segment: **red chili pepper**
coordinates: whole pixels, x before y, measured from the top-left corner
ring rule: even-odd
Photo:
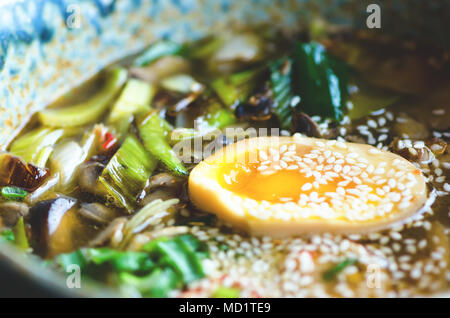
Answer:
[[[117,140],[112,133],[108,132],[106,132],[104,138],[105,142],[102,145],[103,150],[108,151],[116,144]]]

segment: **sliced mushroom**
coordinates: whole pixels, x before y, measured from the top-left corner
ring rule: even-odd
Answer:
[[[390,148],[393,153],[395,153],[412,162],[416,162],[420,164],[428,164],[432,162],[435,158],[433,152],[426,146],[421,148],[407,147],[403,141],[399,138],[395,138],[393,142],[391,143]]]
[[[145,196],[145,197],[140,203],[141,206],[144,206],[153,201],[159,199],[163,200],[163,201],[171,199],[176,197],[176,193],[170,190],[156,190]]]
[[[79,239],[79,235],[74,235],[75,228],[80,229],[82,226],[73,209],[76,203],[76,199],[65,197],[61,197],[51,200],[42,201],[34,205],[29,212],[29,222],[31,226],[32,239],[31,241],[33,249],[38,255],[45,257],[50,257],[57,254],[70,251],[77,247],[77,243]]]
[[[148,189],[151,190],[161,187],[178,188],[186,181],[185,178],[178,177],[168,173],[159,173],[159,174],[152,176],[149,183]]]
[[[78,179],[78,183],[80,187],[81,191],[91,193],[97,195],[104,195],[103,189],[99,186],[98,179],[102,172],[105,167],[102,163],[90,161],[89,162],[83,163],[80,167],[78,172],[79,174]]]
[[[264,85],[256,92],[249,98],[247,103],[238,104],[235,110],[235,116],[243,120],[265,121],[271,118],[271,110],[274,105],[273,97],[272,96],[272,92],[268,86]]]
[[[315,121],[311,119],[311,117],[306,114],[302,112],[295,112],[293,115],[292,119],[293,133],[294,133],[298,132],[306,135],[309,137],[317,137],[317,138],[321,137],[320,130],[318,125]]]
[[[94,239],[90,241],[89,246],[102,246],[109,242],[111,246],[115,247],[119,245],[123,238],[122,230],[128,220],[126,217],[119,217],[114,220],[101,232]]]
[[[444,154],[446,151],[448,145],[447,144],[445,141],[439,138],[435,137],[431,138],[433,139],[427,141],[426,143],[427,145],[434,154],[439,157],[439,156]]]
[[[114,210],[107,207],[100,203],[82,203],[80,209],[78,210],[81,216],[95,223],[100,224],[108,224],[117,217],[117,213]]]
[[[450,166],[450,153],[446,153],[442,155],[441,155],[439,159],[439,160],[443,166]]]
[[[151,177],[148,185],[144,191],[146,194],[140,202],[140,206],[144,206],[153,201],[157,199],[161,199],[164,201],[169,199],[178,197],[182,190],[182,186],[186,183],[186,179],[180,177],[174,176],[168,173],[161,173]]]
[[[21,216],[22,217],[28,215],[29,209],[29,208],[25,203],[15,202],[7,202],[3,203],[0,203],[0,220],[3,225],[9,227],[11,227],[15,225]]]
[[[29,191],[33,191],[42,184],[49,173],[48,169],[43,169],[33,165],[25,162],[18,157],[13,156],[9,154],[2,154],[0,157],[0,185],[11,185],[19,187],[25,189]]]

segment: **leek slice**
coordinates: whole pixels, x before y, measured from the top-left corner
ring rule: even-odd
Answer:
[[[39,167],[45,167],[48,160],[53,151],[53,148],[50,146],[45,146],[38,152],[36,156],[33,160],[32,164],[34,164]]]
[[[88,158],[92,157],[96,152],[100,132],[98,131],[105,128],[101,125],[97,125],[90,131],[85,133],[80,143],[71,140],[57,145],[53,150],[54,150],[50,158],[50,164],[53,175],[58,175],[58,181],[50,187],[56,186],[60,189],[67,191],[73,190],[75,188],[76,174],[79,166]]]
[[[236,119],[234,115],[230,110],[222,108],[219,108],[207,114],[205,118],[209,126],[215,129],[221,129],[225,127],[236,123]]]
[[[248,70],[232,74],[230,76],[219,78],[213,81],[211,85],[213,89],[219,97],[224,104],[229,107],[233,107],[239,102],[244,102],[249,96],[256,85],[255,80],[262,70],[263,69],[256,69]]]
[[[197,60],[203,59],[205,60],[210,58],[215,52],[223,46],[225,40],[223,37],[219,37],[215,36],[216,37],[210,37],[202,39],[191,44],[187,49],[187,57],[194,59],[199,59]]]
[[[62,108],[44,110],[38,113],[38,116],[42,124],[52,127],[70,127],[81,126],[98,120],[104,113],[108,107],[111,101],[119,91],[126,80],[127,76],[127,71],[122,68],[115,68],[108,72],[107,76],[108,78],[102,89],[92,97],[86,101],[78,104]]]
[[[185,74],[179,74],[164,79],[160,82],[162,87],[168,90],[186,94],[192,92],[197,92],[203,89],[203,85],[196,81],[192,76]]]
[[[139,112],[148,111],[150,107],[150,103],[156,91],[155,86],[146,82],[136,79],[131,79],[127,81],[127,82],[120,96],[114,105],[108,119],[109,122],[114,123],[124,118],[127,118],[134,114]]]
[[[115,204],[126,209],[131,213],[136,202],[157,164],[157,160],[150,154],[144,148],[136,137],[131,135],[126,138],[124,142],[105,168],[99,179],[100,183],[104,185],[108,194],[113,198]]]
[[[60,129],[53,130],[53,129],[43,127],[31,131],[25,134],[14,141],[10,148],[10,152],[14,155],[20,157],[25,161],[42,168],[45,167],[46,163],[52,152],[52,146],[63,136],[64,130]]]
[[[25,228],[24,221],[23,217],[21,217],[16,224],[13,229],[14,236],[15,240],[15,244],[20,250],[24,251],[28,251],[30,247],[28,241]]]
[[[172,171],[179,175],[187,175],[188,173],[186,169],[168,143],[168,124],[165,120],[160,118],[157,114],[151,114],[141,122],[138,128],[145,147],[151,154],[160,160]]]
[[[133,61],[133,66],[142,67],[150,64],[162,57],[166,56],[170,56],[183,55],[184,49],[182,45],[175,42],[169,41],[159,41],[148,48],[136,58],[134,62]]]
[[[87,153],[83,149],[77,142],[73,141],[69,141],[59,145],[55,148],[50,160],[51,172],[59,172],[60,178],[58,185],[59,188],[69,192],[74,185],[76,173],[79,166],[85,161]]]

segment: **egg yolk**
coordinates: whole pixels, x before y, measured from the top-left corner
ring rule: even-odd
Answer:
[[[222,169],[219,173],[221,184],[224,188],[242,196],[250,198],[259,201],[264,200],[273,203],[280,203],[299,200],[301,194],[308,193],[314,190],[320,197],[327,192],[334,192],[338,186],[338,183],[344,180],[343,178],[337,178],[324,184],[320,184],[318,188],[313,189],[312,185],[315,181],[314,177],[307,177],[298,170],[280,170],[273,173],[266,174],[257,170],[257,164],[248,165],[234,164]],[[347,185],[351,187],[352,183]]]

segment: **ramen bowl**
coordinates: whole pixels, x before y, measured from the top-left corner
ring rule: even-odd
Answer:
[[[449,29],[449,3],[430,1],[425,4],[421,1],[385,1],[375,6],[369,1],[323,1],[275,0],[241,1],[219,0],[145,1],[122,0],[112,1],[97,1],[13,0],[0,3],[0,151],[7,151],[10,143],[28,123],[33,114],[40,111],[74,88],[89,80],[106,67],[129,56],[134,56],[153,43],[161,40],[179,43],[194,41],[235,28],[242,29],[263,25],[273,27],[287,34],[293,34],[312,24],[319,29],[324,26],[338,32],[349,30],[361,30],[367,34],[380,34],[410,43],[417,42],[444,50],[449,47],[449,39],[445,31]],[[0,248],[0,260],[2,287],[4,295],[59,296],[117,296],[115,292],[87,281],[78,289],[68,284],[64,273],[56,273],[45,266],[38,257],[24,255],[11,246],[2,244]],[[380,24],[375,23],[378,14],[381,19]],[[444,107],[450,113],[448,104]]]

